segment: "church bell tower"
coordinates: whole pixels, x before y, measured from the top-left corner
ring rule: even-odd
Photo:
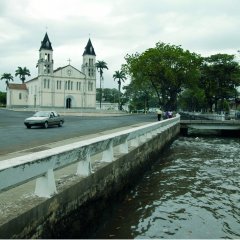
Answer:
[[[96,55],[93,46],[90,39],[89,39],[84,51],[83,56],[82,72],[85,74],[87,79],[91,79],[95,80],[96,78],[96,67],[95,69]]]
[[[39,58],[37,66],[38,68],[38,76],[44,76],[42,75],[48,76],[52,76],[53,74],[53,51],[52,46],[47,33],[46,33],[40,47],[39,52]]]

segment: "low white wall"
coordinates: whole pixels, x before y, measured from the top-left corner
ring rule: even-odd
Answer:
[[[200,117],[205,119],[216,120],[222,121],[225,120],[225,114],[206,113],[202,114],[203,113],[193,112],[185,112],[185,113],[190,115],[193,116]]]
[[[136,146],[164,130],[180,122],[180,117],[179,115],[173,118],[158,122],[151,123],[144,126],[139,127],[99,137],[92,139],[86,140],[40,152],[5,160],[0,162],[0,191],[12,188],[34,178],[38,178],[36,182],[35,195],[42,197],[50,197],[57,192],[54,176],[54,170],[61,168],[78,161],[79,162],[77,170],[77,174],[83,176],[87,176],[91,174],[91,156],[101,152],[103,152],[102,157],[102,161],[109,162],[113,162],[113,147],[120,146],[119,150],[123,153],[128,153],[128,146]]]

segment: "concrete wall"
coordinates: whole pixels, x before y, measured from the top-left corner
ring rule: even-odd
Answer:
[[[14,90],[10,89],[10,91],[8,88],[7,101],[7,106],[10,107],[14,107],[23,106],[23,107],[27,106],[28,92],[25,90]]]
[[[100,210],[104,212],[104,209],[99,209],[107,206],[108,200],[130,185],[141,176],[142,173],[158,158],[161,151],[165,146],[170,144],[179,133],[180,129],[180,124],[178,123],[165,130],[137,147],[133,148],[126,154],[124,154],[114,161],[109,163],[103,163],[95,173],[87,177],[80,179],[65,186],[55,195],[51,198],[47,199],[40,198],[28,204],[30,207],[20,214],[15,216],[4,223],[0,224],[0,238],[64,238],[64,232],[70,230],[72,220],[80,215],[79,228],[84,230],[95,217]]]

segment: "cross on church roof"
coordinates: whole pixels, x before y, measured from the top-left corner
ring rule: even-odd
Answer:
[[[67,61],[69,62],[69,66],[71,62],[71,61],[70,57]]]

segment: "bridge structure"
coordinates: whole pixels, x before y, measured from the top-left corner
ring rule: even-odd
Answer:
[[[187,135],[189,129],[202,130],[206,130],[206,131],[210,130],[214,130],[222,132],[227,132],[236,133],[238,136],[240,132],[240,120],[209,120],[203,119],[201,120],[181,120],[180,123],[180,130],[182,134]]]
[[[180,130],[180,117],[178,114],[176,117],[135,127],[131,126],[128,129],[111,133],[61,146],[0,161],[0,238],[6,239],[13,238],[62,238],[65,230],[71,228],[72,224],[72,218],[76,217],[80,221],[78,226],[83,232],[87,225],[87,220],[95,216],[97,212],[102,212],[112,198],[128,186],[130,186],[159,157],[160,151],[178,135]]]

